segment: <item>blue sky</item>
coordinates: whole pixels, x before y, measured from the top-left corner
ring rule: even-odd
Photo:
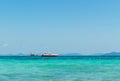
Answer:
[[[103,52],[120,51],[119,42],[120,44],[120,36],[119,38],[120,32],[119,33],[120,27],[120,22],[119,24],[120,18],[120,9],[119,11],[120,5],[119,6],[120,2],[119,0],[0,0],[0,52],[1,54],[14,53],[28,53],[32,52],[37,53],[49,52],[62,53],[69,53],[74,52],[86,54],[96,53]]]

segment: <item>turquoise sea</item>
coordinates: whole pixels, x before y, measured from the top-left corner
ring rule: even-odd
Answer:
[[[115,57],[109,56],[103,56],[105,57],[99,56],[73,56],[49,57],[43,57],[37,56],[33,57],[25,56],[1,56],[0,59],[0,81],[120,81],[120,57],[114,56]]]

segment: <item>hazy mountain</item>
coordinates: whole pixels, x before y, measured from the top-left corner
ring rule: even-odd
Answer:
[[[66,56],[120,56],[120,52],[110,52],[108,53],[102,53],[92,54],[86,55],[78,53],[71,53],[61,54],[59,55]]]
[[[112,52],[108,53],[100,53],[87,55],[82,54],[78,53],[71,53],[59,54],[59,56],[120,56],[120,52]],[[29,56],[31,54],[18,53],[14,54],[0,54],[0,56]],[[37,55],[42,56],[40,54]]]
[[[120,52],[112,52],[108,53],[102,54],[102,56],[120,56]]]
[[[60,56],[84,56],[82,54],[78,53],[68,53],[64,54],[60,54]]]
[[[0,54],[0,56],[28,56],[28,54],[21,53],[18,53],[14,54]]]

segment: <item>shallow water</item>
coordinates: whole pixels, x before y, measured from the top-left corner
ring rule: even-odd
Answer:
[[[91,57],[79,57],[75,56],[71,57],[36,57],[14,56],[15,57],[12,56],[8,57],[0,57],[0,81],[120,81],[120,57],[97,57],[99,56],[95,57],[93,56]]]

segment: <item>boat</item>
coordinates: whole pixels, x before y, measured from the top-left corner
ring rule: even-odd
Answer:
[[[57,57],[58,55],[59,54],[49,53],[45,53],[40,56],[45,57]]]
[[[35,54],[31,53],[30,56],[37,56],[39,55]]]

